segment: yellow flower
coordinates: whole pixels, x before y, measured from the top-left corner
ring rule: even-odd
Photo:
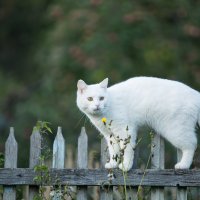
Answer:
[[[107,119],[104,117],[101,119],[104,124],[106,124]]]

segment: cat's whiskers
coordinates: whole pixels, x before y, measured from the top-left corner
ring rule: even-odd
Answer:
[[[88,121],[89,121],[88,117],[85,116],[84,126],[84,128],[87,122]],[[91,123],[90,122],[90,124],[91,124]]]
[[[75,126],[76,129],[84,117],[86,118],[85,114],[82,114],[82,115]]]

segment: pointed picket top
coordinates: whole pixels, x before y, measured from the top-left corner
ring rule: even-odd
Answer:
[[[40,133],[37,127],[34,127],[33,130],[32,134],[30,138],[30,159],[29,164],[30,168],[34,168],[37,164],[38,165],[41,154],[41,140],[42,138]]]
[[[59,140],[63,141],[64,139],[63,135],[62,134],[62,127],[58,127],[57,131],[57,135],[56,136],[55,141],[58,140]]]
[[[10,134],[14,135],[14,127],[10,127]]]
[[[9,136],[5,144],[6,145],[12,145],[9,143],[13,143],[11,144],[16,146],[17,144],[14,134],[14,129],[15,128],[11,127],[10,128]]]
[[[9,136],[5,144],[5,162],[4,166],[7,168],[16,168],[17,166],[17,157],[18,149],[18,145],[15,139],[14,134],[14,128],[12,127],[10,127],[10,131]]]
[[[83,127],[82,126],[81,131],[79,138],[83,138],[83,140],[87,141],[88,139],[86,132],[85,127]]]
[[[53,146],[53,160],[52,167],[55,168],[64,168],[65,158],[65,140],[62,134],[62,128],[60,127],[58,127],[57,134],[54,141]]]
[[[78,139],[78,154],[77,167],[80,168],[87,168],[88,166],[88,139],[85,129],[85,127],[82,127],[80,135]]]
[[[40,139],[41,137],[41,135],[39,130],[35,125],[32,132],[30,139],[31,137],[31,140],[34,140],[36,138]]]

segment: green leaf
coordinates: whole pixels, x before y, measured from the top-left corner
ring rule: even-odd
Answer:
[[[50,127],[48,127],[45,123],[44,127],[48,130],[48,132],[52,133],[52,131]]]

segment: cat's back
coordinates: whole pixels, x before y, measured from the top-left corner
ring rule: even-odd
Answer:
[[[116,84],[110,87],[109,86],[109,90],[113,92],[130,90],[137,89],[135,90],[144,89],[146,90],[150,88],[152,89],[153,87],[154,89],[165,88],[173,86],[174,88],[174,86],[178,87],[181,83],[178,82],[165,79],[158,78],[152,77],[134,77],[122,82]]]
[[[148,96],[155,96],[165,95],[163,96],[172,95],[176,95],[180,94],[182,96],[186,95],[191,96],[195,96],[199,98],[200,98],[200,93],[186,85],[180,82],[171,80],[158,78],[152,77],[135,77],[109,87],[109,90],[112,95],[117,95],[127,96],[127,97],[133,94]]]

